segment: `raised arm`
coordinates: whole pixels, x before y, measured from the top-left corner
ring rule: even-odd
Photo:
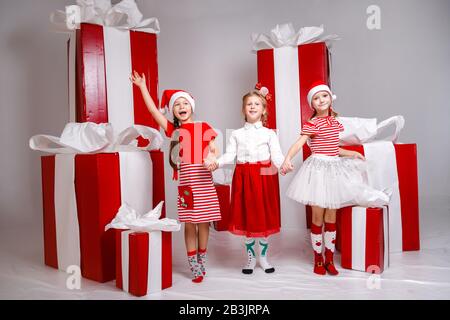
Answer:
[[[164,131],[167,131],[168,122],[165,116],[160,112],[152,99],[147,87],[146,83],[146,79],[143,73],[141,77],[135,70],[130,77],[130,81],[135,85],[139,87],[146,106],[152,116],[158,124],[158,125],[162,127]]]

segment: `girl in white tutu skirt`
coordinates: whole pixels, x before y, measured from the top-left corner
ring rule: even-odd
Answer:
[[[289,150],[281,169],[281,174],[284,175],[294,169],[291,160],[301,149],[305,143],[309,142],[312,155],[306,159],[292,181],[287,191],[287,196],[299,202],[312,207],[311,241],[314,252],[314,273],[323,275],[327,272],[332,275],[337,275],[338,273],[333,262],[333,256],[335,248],[336,228],[336,209],[353,205],[376,207],[388,204],[389,196],[368,186],[364,173],[365,159],[360,153],[339,148],[339,132],[344,130],[343,126],[336,118],[337,114],[332,110],[332,102],[335,98],[328,86],[322,83],[315,83],[309,91],[307,97],[309,105],[314,111],[310,120],[303,125],[301,135]],[[323,241],[325,245],[325,262],[322,255]],[[324,224],[324,236],[322,241],[322,230]]]

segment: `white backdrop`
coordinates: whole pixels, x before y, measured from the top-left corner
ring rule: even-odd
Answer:
[[[192,93],[197,101],[196,119],[209,122],[224,133],[227,128],[239,128],[243,122],[240,111],[242,95],[256,83],[256,56],[251,51],[251,32],[266,33],[278,23],[292,22],[296,28],[324,24],[326,33],[338,34],[342,39],[334,44],[332,51],[332,85],[338,97],[334,108],[344,116],[375,117],[381,120],[396,114],[404,114],[406,125],[401,137],[402,142],[418,143],[420,203],[438,203],[449,207],[450,170],[448,165],[450,153],[449,138],[450,103],[447,95],[450,90],[450,43],[448,33],[450,29],[450,2],[446,1],[335,1],[327,0],[305,1],[287,0],[277,1],[159,0],[137,1],[145,17],[158,17],[161,27],[158,43],[160,92],[166,88],[184,88]],[[52,32],[48,19],[49,13],[76,1],[30,0],[0,1],[0,90],[2,153],[0,160],[0,226],[25,223],[41,223],[41,195],[39,154],[29,150],[27,143],[30,136],[40,133],[59,135],[68,118],[67,101],[66,36]],[[368,31],[366,8],[372,4],[378,4],[381,10],[381,30]],[[169,216],[175,217],[175,184],[170,181],[171,173],[167,164],[167,195]],[[283,217],[283,227],[300,227],[298,214],[286,213]],[[431,218],[433,210],[421,210],[421,219]]]
[[[450,2],[446,0],[423,1],[419,0],[316,0],[312,1],[286,0],[269,1],[253,0],[137,0],[145,17],[157,17],[162,25],[158,42],[160,94],[164,88],[184,88],[192,93],[197,101],[197,119],[205,121],[224,132],[228,128],[239,128],[243,122],[240,112],[242,95],[256,83],[256,57],[251,51],[251,32],[266,33],[277,24],[292,22],[296,28],[324,24],[326,33],[342,36],[332,49],[332,86],[338,97],[334,107],[343,116],[375,117],[381,120],[400,113],[407,121],[401,136],[401,142],[414,142],[418,145],[421,234],[421,251],[390,255],[391,268],[384,272],[381,290],[368,290],[366,273],[342,269],[339,277],[318,278],[312,272],[310,244],[304,239],[303,218],[294,212],[283,212],[283,233],[272,238],[271,258],[278,271],[269,277],[259,269],[249,278],[239,272],[245,258],[241,240],[226,233],[212,231],[210,245],[210,276],[201,286],[191,284],[184,251],[183,232],[174,234],[174,287],[149,298],[164,299],[327,299],[332,298],[347,299],[438,299],[450,297],[449,218],[450,201],[449,136],[450,104],[448,96],[450,89]],[[66,35],[53,33],[48,19],[50,11],[72,4],[76,0],[0,0],[0,147],[0,257],[0,298],[81,299],[97,298],[124,299],[132,297],[116,289],[113,282],[100,285],[83,278],[82,291],[69,291],[65,286],[66,274],[43,266],[41,180],[39,154],[28,149],[28,140],[32,135],[42,133],[59,135],[68,119],[67,94]],[[381,8],[381,30],[369,31],[366,26],[366,8],[374,3]],[[175,218],[175,184],[170,179],[172,173],[166,165],[168,216]]]

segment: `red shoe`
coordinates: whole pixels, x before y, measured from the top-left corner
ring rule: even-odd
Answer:
[[[314,265],[314,273],[318,274],[319,275],[324,275],[326,274],[326,270],[324,266],[323,261],[316,261]]]
[[[203,281],[203,276],[197,276],[199,277],[195,277],[193,280],[192,278],[192,282],[197,283],[199,283]]]
[[[339,274],[339,273],[335,267],[333,261],[329,261],[325,263],[325,267],[326,271],[328,271],[329,274],[334,276]]]

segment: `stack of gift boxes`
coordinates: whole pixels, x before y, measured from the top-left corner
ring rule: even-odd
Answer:
[[[389,253],[416,250],[420,250],[419,227],[417,152],[416,144],[400,144],[388,142],[362,144],[342,147],[364,154],[370,150],[370,156],[366,154],[367,160],[373,161],[379,172],[389,173],[393,187],[390,205],[383,208],[346,207],[337,211],[337,247],[341,254],[341,263],[343,268],[372,272],[381,272],[389,266]],[[316,37],[322,33],[308,35],[312,28],[304,28],[298,35],[296,45],[292,45],[292,37],[287,37],[284,43],[282,38],[285,31],[293,28],[290,26],[279,26],[271,33],[279,38],[271,42],[268,37],[254,37],[254,41],[257,58],[258,81],[268,88],[274,99],[267,105],[270,116],[268,126],[273,129],[278,128],[281,144],[284,150],[294,141],[300,132],[303,124],[308,121],[313,112],[307,101],[307,93],[312,84],[317,81],[330,84],[330,70],[331,56],[328,44],[333,37],[324,38]],[[306,143],[303,149],[303,161],[312,154]],[[311,225],[311,208],[306,206],[307,227]],[[376,181],[368,181],[374,187],[380,187]]]
[[[172,283],[172,259],[171,234],[166,232],[143,233],[111,229],[105,232],[105,227],[114,217],[124,202],[143,212],[147,212],[165,199],[164,156],[160,149],[148,152],[144,151],[86,154],[59,154],[41,157],[42,175],[45,265],[66,271],[70,265],[79,265],[83,277],[100,282],[115,280],[117,287],[139,296],[170,287]],[[83,22],[71,35],[68,44],[70,116],[75,122],[111,123],[118,132],[135,124],[159,128],[147,111],[138,89],[132,85],[128,78],[132,70],[138,70],[146,76],[149,91],[154,101],[158,102],[157,32],[126,30]],[[341,252],[342,267],[356,270],[381,272],[388,267],[389,252],[420,250],[419,231],[417,157],[415,144],[392,144],[393,155],[390,165],[396,168],[396,196],[389,206],[382,208],[347,207],[339,210],[337,216],[338,230],[337,247]],[[273,98],[268,105],[269,119],[267,127],[278,130],[281,144],[285,151],[298,134],[302,125],[308,120],[312,112],[306,100],[307,90],[313,82],[320,80],[329,84],[330,53],[326,42],[316,41],[312,43],[295,45],[281,45],[271,48],[256,48],[258,81],[268,88]],[[213,225],[217,231],[228,230],[231,185],[216,185],[223,219]],[[366,145],[353,145],[346,148],[365,153]],[[282,200],[282,212],[291,209],[292,204]],[[303,161],[311,154],[306,145],[303,151]],[[310,208],[306,208],[307,224],[310,225]],[[144,146],[149,142],[141,138],[137,144]],[[166,217],[164,206],[161,217]]]
[[[337,211],[337,248],[341,253],[341,264],[343,268],[380,273],[389,266],[389,253],[420,250],[418,193],[417,150],[416,144],[403,144],[387,142],[358,145],[341,146],[344,148],[357,151],[366,156],[368,160],[375,162],[378,171],[390,176],[393,187],[391,200],[388,206],[381,208],[347,207]],[[301,131],[302,125],[309,120],[313,112],[307,101],[307,93],[312,84],[317,81],[330,84],[330,72],[331,56],[328,43],[336,38],[332,36],[322,37],[323,28],[304,28],[295,35],[291,25],[276,26],[270,35],[254,35],[253,40],[257,61],[258,82],[269,89],[272,98],[267,107],[269,115],[267,127],[277,129],[282,149],[287,150]],[[306,212],[307,228],[311,223],[311,208],[299,205],[281,196],[281,212]],[[291,178],[285,177],[280,185],[280,190],[283,194]],[[303,149],[303,162],[312,154],[306,143]],[[380,188],[376,181],[368,181],[374,188]],[[217,230],[226,230],[226,226],[222,224]],[[221,214],[226,218],[227,210]]]
[[[64,271],[71,265],[80,266],[83,277],[100,282],[106,282],[116,279],[116,286],[135,295],[140,296],[172,286],[172,257],[171,236],[170,232],[136,232],[111,229],[105,231],[105,226],[113,220],[122,204],[126,203],[140,212],[148,212],[165,199],[164,155],[161,150],[143,151],[79,154],[59,154],[41,157],[44,219],[44,246],[45,264]],[[78,122],[110,123],[117,132],[134,125],[143,125],[160,130],[147,110],[140,93],[129,80],[132,70],[138,70],[146,76],[148,89],[154,101],[158,101],[157,32],[127,30],[82,22],[70,35],[68,45],[70,120]],[[149,141],[139,137],[137,142],[138,146],[146,146]],[[162,207],[161,218],[165,218],[165,206]]]

